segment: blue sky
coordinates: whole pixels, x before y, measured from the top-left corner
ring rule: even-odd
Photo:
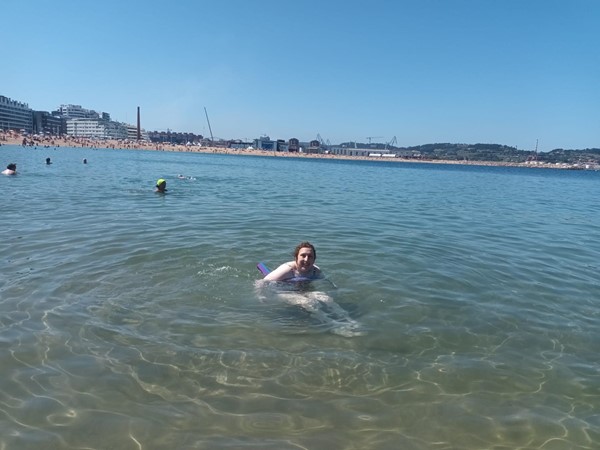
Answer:
[[[599,148],[600,140],[600,0],[372,0],[368,1],[308,0],[187,0],[157,1],[3,0],[0,10],[0,94],[29,104],[32,109],[49,111],[68,103],[111,114],[111,119],[135,124],[137,105],[141,108],[142,126],[148,130],[186,131],[209,135],[204,109],[208,111],[214,137],[250,139],[266,134],[272,138],[310,140],[319,135],[333,143],[356,141],[388,142],[395,136],[400,147],[431,143],[498,143],[531,151],[539,140],[539,150]]]

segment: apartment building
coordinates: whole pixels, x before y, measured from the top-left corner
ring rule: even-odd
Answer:
[[[123,124],[104,119],[82,118],[66,119],[66,130],[68,135],[78,137],[96,139],[128,139],[128,134],[127,127]]]
[[[33,110],[29,108],[28,104],[16,101],[4,96],[0,96],[0,129],[5,130],[11,130],[24,131],[28,133],[33,133]]]

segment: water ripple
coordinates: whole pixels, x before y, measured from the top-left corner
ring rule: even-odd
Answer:
[[[2,146],[3,155],[24,169],[18,177],[0,179],[9,201],[0,247],[0,363],[4,375],[0,384],[1,448],[250,448],[297,449],[320,448],[420,449],[443,448],[595,448],[600,441],[599,388],[600,309],[597,302],[600,241],[597,173],[362,163],[294,159],[76,149],[52,149],[53,173],[44,166],[46,151]],[[318,263],[333,283],[316,283],[304,292],[257,290],[257,261],[273,266],[289,259],[296,242],[309,239],[318,246]],[[336,333],[336,311],[365,331],[349,337]],[[283,302],[286,295],[312,295],[323,300],[308,304]],[[292,183],[301,172],[311,174],[309,196]],[[169,192],[162,197],[151,191],[157,176],[168,178]],[[180,172],[194,179],[177,179]],[[80,165],[83,153],[90,164]]]

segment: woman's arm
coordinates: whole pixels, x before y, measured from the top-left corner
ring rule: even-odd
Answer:
[[[288,263],[284,263],[264,277],[264,280],[269,281],[281,281],[290,278],[292,278],[294,274],[293,269],[293,262]]]

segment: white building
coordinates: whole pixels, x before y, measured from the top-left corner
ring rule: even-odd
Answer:
[[[124,124],[102,119],[95,119],[78,118],[66,120],[67,135],[77,137],[96,139],[128,139],[128,133],[127,128]]]
[[[80,105],[73,105],[69,104],[67,105],[61,105],[57,110],[53,112],[54,115],[58,115],[66,119],[87,118],[96,119],[100,118],[100,114],[95,111],[82,108]],[[102,117],[108,119],[110,117]]]
[[[137,141],[137,126],[132,125],[124,123],[121,124],[125,127],[126,127],[127,131],[127,139],[133,141]],[[146,141],[150,141],[149,136],[147,131],[141,128],[140,132],[141,136],[141,140]]]
[[[395,156],[395,153],[391,153],[388,149],[366,148],[353,147],[345,146],[332,146],[329,150],[331,154],[347,156],[353,156],[366,157],[370,156],[385,157]]]

